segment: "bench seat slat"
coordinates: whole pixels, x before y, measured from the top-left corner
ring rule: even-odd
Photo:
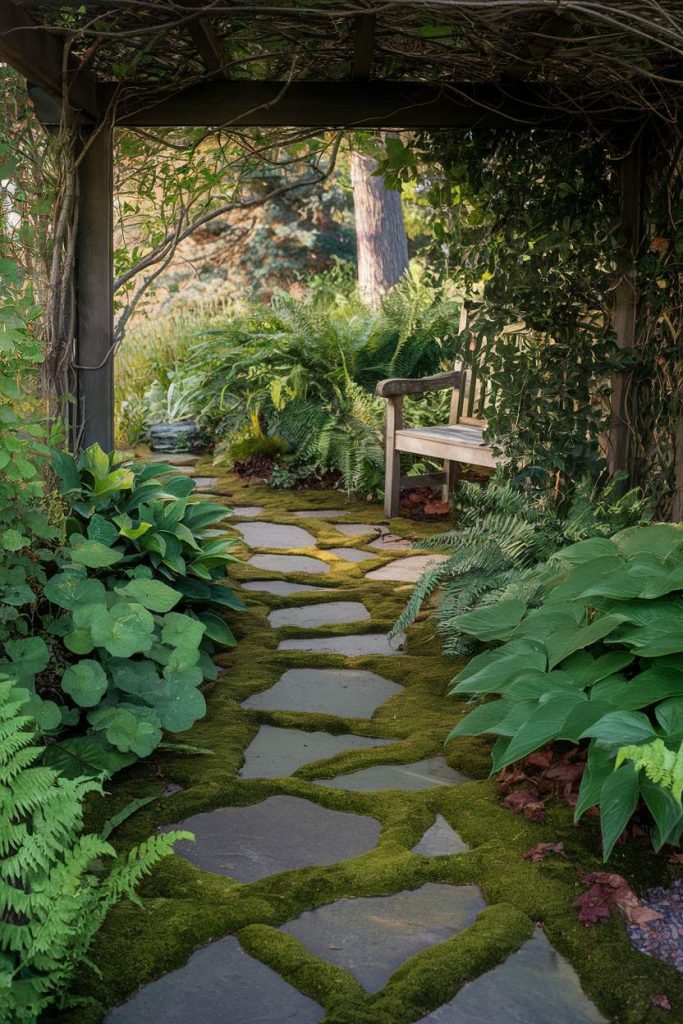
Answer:
[[[422,427],[397,430],[395,434],[395,446],[396,450],[475,465],[494,468],[498,461],[489,447],[483,439],[483,429],[472,425],[456,424],[431,427]]]

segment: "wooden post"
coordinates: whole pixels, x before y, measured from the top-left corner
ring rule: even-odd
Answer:
[[[614,324],[617,344],[620,349],[632,349],[636,346],[637,330],[637,280],[636,261],[642,240],[642,222],[645,169],[645,147],[642,131],[621,161],[620,172],[621,227],[623,238],[623,247],[619,268],[619,279],[615,291]],[[609,472],[624,471],[630,474],[632,467],[632,452],[629,410],[630,373],[621,372],[614,375],[612,387],[610,427],[608,441],[607,456]]]
[[[113,139],[111,126],[99,124],[85,136],[83,154],[79,167],[79,194],[76,279],[77,287],[76,406],[73,440],[74,449],[82,449],[96,442],[108,453],[114,446],[113,336]]]
[[[396,395],[388,398],[386,412],[386,439],[384,514],[390,517],[397,516],[398,511],[400,494],[401,474],[400,454],[395,448],[395,432],[403,428],[403,395]]]

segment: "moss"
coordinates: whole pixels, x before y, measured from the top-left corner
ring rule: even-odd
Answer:
[[[142,983],[185,962],[193,948],[234,932],[245,947],[326,1008],[325,1024],[408,1024],[451,998],[463,983],[495,965],[526,941],[534,922],[541,922],[554,946],[574,964],[589,995],[614,1024],[657,1024],[663,1013],[649,1002],[652,992],[665,992],[674,1007],[667,1020],[683,1019],[683,982],[675,970],[633,950],[619,917],[590,932],[578,924],[574,902],[581,891],[580,874],[602,868],[595,824],[589,820],[575,829],[569,807],[551,806],[546,823],[534,823],[501,808],[490,773],[489,743],[482,738],[460,739],[443,747],[444,738],[467,708],[445,694],[458,665],[444,656],[432,621],[426,616],[409,629],[406,655],[347,659],[337,655],[276,651],[279,640],[289,636],[319,636],[389,629],[412,587],[363,580],[368,568],[392,560],[384,553],[358,567],[316,549],[302,551],[327,561],[331,572],[312,581],[330,593],[297,594],[287,598],[249,591],[247,612],[228,616],[241,642],[216,658],[223,674],[206,688],[208,715],[178,740],[213,750],[212,756],[165,750],[119,774],[105,799],[95,798],[89,805],[89,824],[95,829],[136,796],[158,796],[115,831],[113,839],[122,850],[160,827],[224,805],[243,806],[280,793],[304,797],[327,807],[374,816],[382,825],[376,849],[342,863],[284,873],[247,885],[203,872],[177,857],[165,860],[142,886],[142,907],[123,902],[109,917],[92,950],[101,975],[85,970],[77,980],[77,994],[95,998],[95,1005],[59,1015],[59,1024],[99,1024],[107,1008],[123,1000]],[[369,997],[345,971],[319,960],[276,927],[308,910],[340,898],[389,894],[430,881],[479,885],[490,906],[470,929],[404,963],[381,993]],[[310,713],[258,712],[241,708],[240,701],[272,685],[286,669],[296,666],[317,667],[353,666],[381,674],[405,687],[366,721]],[[396,741],[387,747],[346,752],[281,779],[240,779],[237,774],[249,743],[263,722],[281,726],[357,733]],[[363,547],[359,538],[342,538],[327,521],[292,517],[293,508],[347,508],[343,522],[387,523],[378,506],[348,501],[336,491],[279,493],[231,477],[220,480],[218,491],[236,505],[266,504],[268,520],[304,525],[321,545]],[[313,785],[311,781],[380,762],[416,760],[443,751],[451,765],[474,779],[471,783],[419,792],[352,793]],[[266,618],[270,609],[336,599],[363,601],[373,622],[307,630],[271,629]],[[454,857],[423,858],[409,852],[432,822],[440,812],[472,849]],[[620,847],[610,868],[634,878],[667,876],[666,861],[649,855],[643,846]],[[521,855],[540,841],[563,841],[568,855],[530,864]],[[417,539],[441,527],[401,520],[390,523],[392,531]],[[285,578],[241,565],[234,574],[242,578]],[[168,797],[160,796],[169,782],[184,788]]]

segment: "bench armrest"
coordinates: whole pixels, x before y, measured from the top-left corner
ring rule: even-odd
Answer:
[[[460,370],[446,372],[421,378],[392,378],[380,381],[376,386],[375,395],[382,398],[388,398],[401,395],[418,394],[451,388],[459,388],[461,375]]]

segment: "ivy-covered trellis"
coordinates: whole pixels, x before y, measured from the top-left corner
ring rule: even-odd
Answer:
[[[113,353],[117,342],[113,306],[112,213],[113,133],[119,125],[141,135],[211,127],[233,134],[250,126],[307,133],[332,128],[401,129],[445,128],[478,134],[496,128],[588,134],[609,141],[618,153],[621,228],[609,290],[612,324],[625,361],[613,381],[609,461],[612,469],[624,469],[642,481],[651,459],[664,466],[674,519],[683,513],[683,421],[679,402],[681,281],[675,270],[679,239],[683,15],[679,0],[450,0],[409,3],[361,0],[240,3],[235,0],[142,0],[134,5],[120,0],[54,3],[4,1],[0,8],[0,57],[23,74],[39,118],[53,135],[56,185],[50,232],[50,271],[45,300],[46,382],[54,400],[69,392],[76,394],[74,444],[113,444]],[[176,225],[142,252],[132,275],[153,276],[197,218],[179,210]],[[639,295],[640,281],[657,251],[652,242],[669,252],[665,287]],[[661,201],[657,224],[652,221],[653,195]],[[228,202],[252,202],[235,195]],[[215,216],[216,202],[204,214]]]

